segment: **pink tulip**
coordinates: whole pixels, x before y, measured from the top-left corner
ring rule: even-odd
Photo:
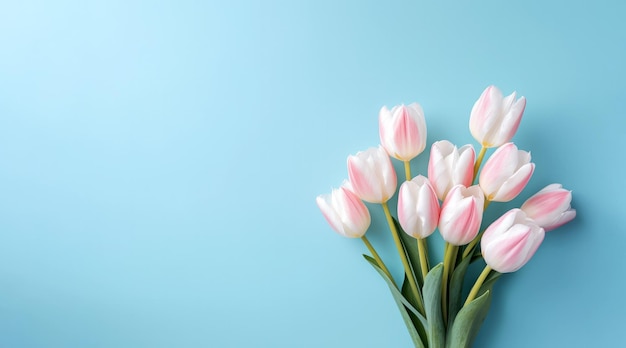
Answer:
[[[347,161],[349,178],[352,186],[353,192],[363,200],[372,203],[383,203],[388,201],[394,194],[397,186],[397,181],[396,174],[389,157],[385,149],[379,146],[378,148],[371,148],[353,155],[349,156]]]
[[[330,194],[321,195],[316,198],[316,202],[325,218],[332,228],[338,233],[346,237],[355,238],[362,237],[370,226],[371,218],[368,210],[364,203],[352,192],[347,187],[343,186],[338,189],[334,189]]]
[[[516,271],[526,264],[534,254],[543,240],[545,234],[544,229],[539,226],[520,209],[512,209],[490,225],[485,231],[481,241],[481,250],[486,263],[494,270],[501,273],[507,273]]]
[[[443,201],[451,188],[456,185],[460,184],[466,186],[472,185],[473,175],[473,169],[475,158],[475,153],[472,145],[466,145],[458,149],[450,141],[444,140],[433,143],[430,154],[430,158],[428,166],[428,177],[439,199]]]
[[[496,150],[487,161],[479,176],[479,183],[489,201],[508,202],[517,196],[523,189],[531,178],[535,167],[534,163],[530,163],[531,157],[530,153],[525,151],[520,150],[512,143],[507,143]]]
[[[455,185],[448,193],[442,207],[439,222],[439,230],[444,240],[453,245],[459,246],[467,244],[473,240],[478,233],[481,224],[484,205],[484,198],[483,193],[480,188],[476,185],[467,188],[462,185]]]
[[[438,224],[440,208],[439,207],[439,202],[436,195],[427,178],[420,175],[409,181],[405,181],[400,187],[398,199],[398,219],[400,224],[406,233],[411,236],[418,239],[426,238],[433,233]]]
[[[526,104],[526,99],[522,97],[516,101],[516,92],[504,98],[501,91],[496,86],[488,86],[475,103],[472,109],[470,119],[470,130],[472,135],[482,146],[487,148],[496,147],[510,141],[518,129]]]
[[[385,106],[380,110],[379,117],[379,130],[381,143],[390,156],[403,161],[409,161],[424,151],[426,144],[426,139],[427,133],[423,110],[420,105],[415,102],[407,106],[403,105],[396,106],[389,110]]]
[[[522,205],[521,209],[526,213],[528,217],[532,219],[546,231],[552,230],[572,220],[576,216],[576,212],[570,205],[572,197],[571,191],[562,188],[562,184],[551,184],[546,187],[531,197]]]

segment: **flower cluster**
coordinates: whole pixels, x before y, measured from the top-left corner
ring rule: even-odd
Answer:
[[[389,284],[416,347],[465,347],[470,345],[475,332],[463,332],[471,328],[475,331],[479,325],[469,325],[474,321],[484,319],[494,281],[502,274],[516,271],[529,261],[544,239],[545,232],[561,226],[574,218],[577,213],[570,206],[572,194],[558,183],[549,185],[525,201],[522,206],[508,211],[482,231],[483,214],[491,202],[509,202],[520,194],[531,178],[535,168],[529,152],[518,149],[511,141],[519,126],[526,104],[525,97],[517,99],[515,92],[505,98],[497,87],[491,86],[484,91],[471,110],[469,126],[472,135],[481,146],[477,155],[472,145],[457,146],[444,139],[431,145],[427,176],[411,176],[410,161],[422,153],[426,147],[427,130],[422,107],[416,103],[381,109],[379,115],[380,145],[347,157],[348,180],[329,194],[318,196],[317,203],[324,216],[333,229],[343,236],[362,239],[372,254],[366,258]],[[372,219],[364,201],[382,206],[405,271],[405,284],[399,287],[382,260],[365,235]],[[443,262],[431,268],[426,240],[437,228],[446,243]],[[468,264],[483,259],[486,265],[463,304],[461,287]],[[400,186],[390,157],[404,162],[405,180]],[[396,219],[386,204],[398,190]],[[481,170],[481,164],[489,148],[497,148],[488,158]]]

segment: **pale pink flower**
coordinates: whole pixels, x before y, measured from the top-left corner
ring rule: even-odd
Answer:
[[[466,186],[472,185],[473,175],[473,169],[475,158],[475,153],[472,145],[465,145],[458,149],[450,142],[446,140],[434,142],[431,148],[430,157],[428,167],[428,177],[439,199],[443,201],[451,188],[456,185],[460,184]]]
[[[480,188],[476,185],[467,188],[462,185],[457,185],[450,189],[442,206],[439,222],[439,230],[444,240],[453,245],[459,246],[467,244],[475,238],[479,231],[482,220],[484,205],[484,195]]]
[[[425,238],[432,234],[436,228],[438,224],[440,208],[437,197],[427,178],[420,175],[409,181],[405,181],[400,187],[398,199],[398,220],[404,231],[412,237],[420,239]]]
[[[531,197],[522,205],[521,209],[526,213],[529,218],[533,219],[536,223],[547,231],[552,230],[572,220],[576,215],[576,210],[571,208],[571,204],[572,196],[571,191],[562,188],[562,184],[552,184],[547,186]]]
[[[359,152],[355,155],[349,156],[347,161],[349,178],[354,193],[364,201],[372,203],[383,203],[388,201],[394,194],[397,186],[397,181],[396,174],[389,157],[387,153],[383,147],[380,146],[376,148],[371,148],[365,151]]]
[[[543,240],[545,234],[544,229],[539,226],[520,209],[512,209],[506,213],[488,227],[483,234],[481,241],[481,250],[486,263],[494,270],[501,273],[507,273],[516,271],[526,264],[534,254]]]
[[[520,150],[512,143],[507,143],[496,150],[490,157],[485,164],[479,176],[479,183],[484,192],[487,199],[491,201],[502,202],[508,202],[517,196],[524,188],[532,176],[535,167],[534,163],[530,163],[531,157],[529,152]]]
[[[511,140],[518,128],[526,105],[526,99],[522,97],[516,101],[516,92],[504,98],[501,91],[496,86],[488,86],[475,103],[472,109],[469,124],[471,133],[476,140],[485,148],[497,147]]]
[[[363,237],[371,223],[371,218],[368,210],[364,203],[352,192],[347,187],[343,186],[335,189],[329,194],[324,194],[317,197],[316,202],[325,218],[332,228],[338,233],[346,237],[355,238]]]
[[[427,130],[423,111],[420,105],[415,102],[407,106],[403,105],[394,106],[390,111],[386,106],[381,108],[379,115],[379,131],[381,143],[390,156],[403,161],[409,161],[424,151],[426,144]]]

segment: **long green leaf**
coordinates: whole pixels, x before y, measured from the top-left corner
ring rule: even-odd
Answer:
[[[414,276],[419,287],[423,287],[423,278],[421,274],[421,266],[418,247],[417,244],[417,239],[410,236],[405,232],[394,217],[394,223],[401,238],[400,238],[406,254],[412,269],[413,276]]]
[[[473,263],[484,258],[482,258],[482,253],[480,248],[479,245],[477,245],[474,250],[471,256],[471,262],[469,263]]]
[[[470,263],[470,257],[465,257],[456,267],[453,273],[450,281],[449,292],[449,301],[448,322],[451,323],[453,322],[458,312],[463,304],[462,299],[462,291],[464,280],[468,267]],[[451,326],[449,324],[449,329]]]
[[[408,279],[405,273],[401,289],[401,293],[407,301],[411,304],[414,309],[419,307],[417,299],[415,297],[415,293],[411,289]],[[419,333],[420,337],[427,337],[425,319],[423,320],[419,318],[414,313],[418,310],[409,311],[410,317]],[[420,295],[421,297],[421,290]]]
[[[420,315],[403,296],[391,280],[379,266],[375,259],[367,255],[363,255],[366,260],[368,261],[387,283],[390,289],[394,299],[399,309],[403,319],[411,337],[413,344],[418,348],[425,348],[423,341],[409,315],[408,309],[410,311],[423,321],[423,325],[426,325],[426,318]]]
[[[425,279],[423,290],[426,315],[428,319],[428,336],[429,348],[443,348],[445,344],[445,330],[442,313],[442,292],[443,264],[440,263],[429,271]]]
[[[490,273],[484,281],[479,290],[476,296],[480,296],[487,291],[492,291],[493,286],[498,279],[502,276],[502,273],[497,272],[495,271],[491,271]]]
[[[491,293],[488,289],[483,295],[475,299],[460,310],[453,323],[449,332],[446,343],[446,348],[468,348],[470,347],[478,332],[482,323],[486,317],[488,312],[491,300]]]

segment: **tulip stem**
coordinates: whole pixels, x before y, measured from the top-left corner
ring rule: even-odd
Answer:
[[[478,293],[483,283],[489,274],[492,270],[490,266],[486,265],[470,292],[467,299],[464,304],[464,307],[468,305],[470,302],[474,300]]]
[[[484,234],[484,231],[481,231],[466,247],[463,253],[463,258],[465,258],[472,253],[473,250],[481,239],[483,234]]]
[[[397,287],[397,286],[391,274],[386,266],[372,245],[369,241],[366,236],[362,236],[361,239],[367,247],[380,267],[383,271],[389,278],[393,284]]]
[[[394,240],[397,249],[399,254],[407,277],[417,302],[419,311],[424,315],[424,306],[423,301],[416,283],[415,277],[414,277],[403,246],[401,240],[390,212],[387,202],[381,203]]]
[[[448,306],[448,297],[447,299],[448,291],[448,285],[449,275],[453,272],[458,251],[458,246],[450,244],[446,241],[446,251],[444,255],[444,266],[442,282],[442,311],[444,322],[447,322]]]
[[[487,150],[487,148],[481,145],[481,149],[479,152],[478,157],[475,163],[474,168],[474,180],[475,180],[480,167]]]
[[[418,252],[420,260],[421,271],[422,273],[422,279],[425,279],[430,269],[429,265],[428,256],[428,249],[425,238],[419,238],[421,239],[417,239],[418,248]]]
[[[405,173],[406,181],[410,181],[412,179],[411,174],[410,161],[404,161],[404,162]]]

